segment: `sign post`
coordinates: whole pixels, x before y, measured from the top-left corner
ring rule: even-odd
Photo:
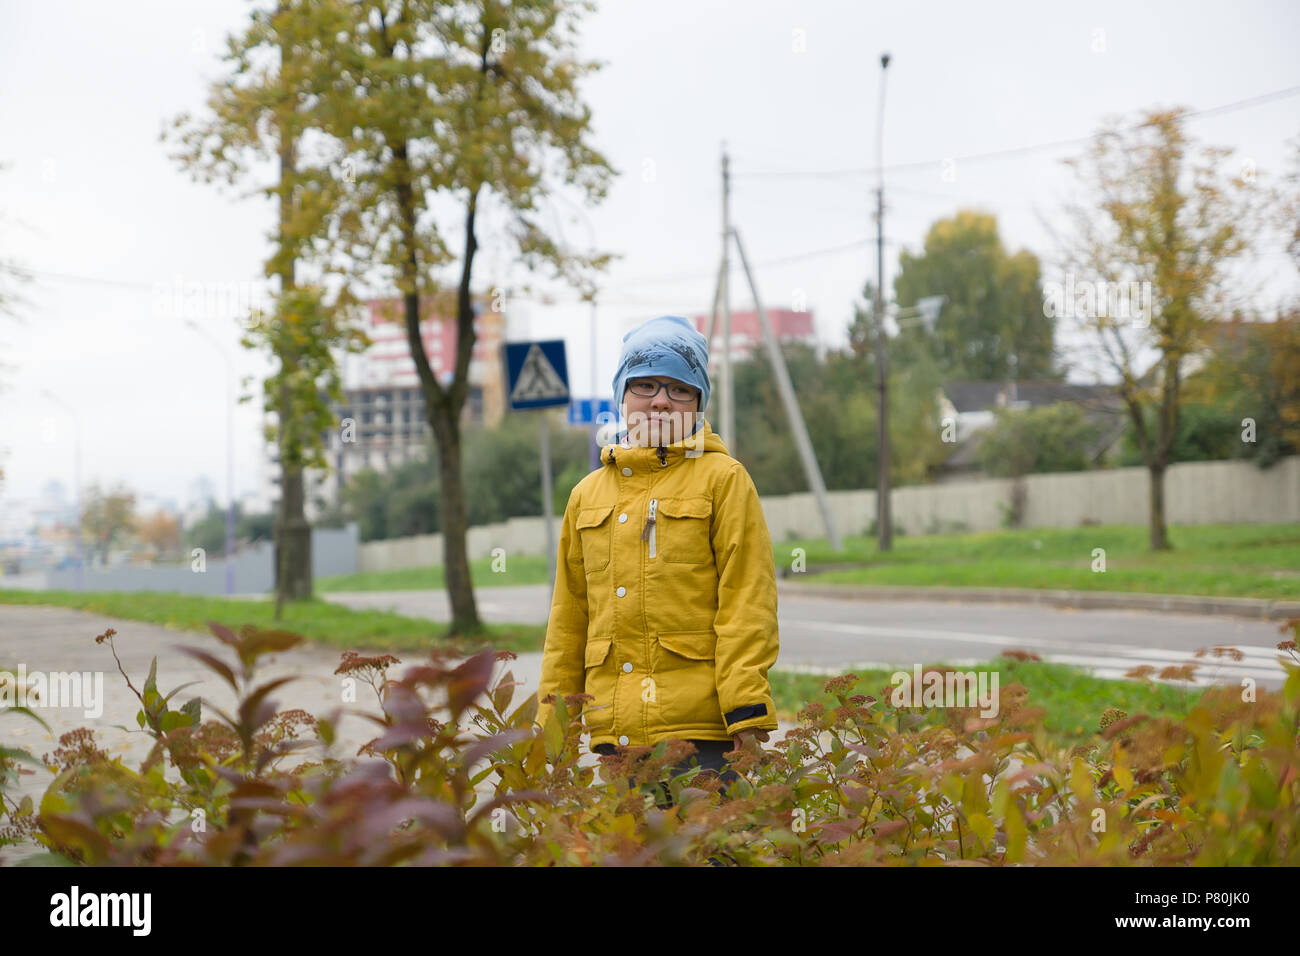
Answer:
[[[509,405],[512,410],[542,409],[571,403],[564,340],[505,343]],[[555,580],[556,543],[553,522],[553,483],[547,423],[544,413],[540,418],[540,441],[543,511],[546,534],[548,567],[552,588]]]

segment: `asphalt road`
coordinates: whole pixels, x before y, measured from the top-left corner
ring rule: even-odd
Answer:
[[[778,611],[781,645],[778,668],[832,673],[853,667],[909,668],[915,663],[965,663],[994,659],[1007,650],[1018,649],[1038,654],[1043,660],[1077,665],[1100,677],[1117,678],[1142,663],[1158,668],[1194,661],[1197,649],[1229,645],[1244,653],[1241,661],[1204,656],[1196,683],[1237,682],[1252,676],[1261,687],[1279,688],[1286,674],[1278,663],[1279,622],[1207,615],[1108,610],[1071,610],[1038,605],[841,599],[809,596],[778,583]],[[476,592],[480,617],[491,623],[544,623],[549,615],[550,589],[544,585],[520,587],[482,588]],[[349,607],[392,610],[405,615],[443,621],[450,618],[445,591],[339,592],[325,597]]]

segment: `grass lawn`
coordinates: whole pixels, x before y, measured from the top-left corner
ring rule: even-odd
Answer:
[[[313,584],[321,592],[407,590],[441,590],[445,588],[445,576],[441,564],[423,567],[382,572],[360,572],[356,574],[317,578]],[[521,556],[509,557],[504,571],[493,571],[494,558],[485,558],[470,562],[471,577],[474,587],[511,586],[545,584],[549,586],[550,578],[547,560],[544,556]]]
[[[1068,665],[1007,659],[971,666],[961,666],[958,670],[998,671],[1000,692],[1017,682],[1029,691],[1026,706],[1043,708],[1045,730],[1057,746],[1072,746],[1089,741],[1098,731],[1098,721],[1105,710],[1114,707],[1133,715],[1138,713],[1182,719],[1195,705],[1206,688],[1133,680],[1110,680],[1091,677],[1082,670]],[[839,705],[837,700],[823,691],[828,677],[773,670],[768,675],[778,713],[783,719],[797,722],[796,714],[808,701],[821,701],[829,710]],[[882,698],[882,690],[892,687],[889,671],[853,671],[861,678],[850,694],[864,694]],[[942,725],[944,713],[941,709],[931,708],[924,712],[929,724]]]
[[[1156,554],[1147,549],[1148,533],[1144,526],[1103,526],[918,536],[895,535],[893,552],[879,555],[874,537],[846,537],[842,553],[834,553],[824,539],[797,539],[773,544],[777,567],[793,568],[795,548],[804,548],[806,572],[796,578],[825,584],[998,587],[1117,591],[1300,600],[1300,524],[1175,526],[1170,529],[1172,551]],[[441,589],[445,586],[441,565],[317,579],[321,592]],[[506,572],[493,571],[491,558],[470,563],[474,586],[550,584],[544,556],[511,556]],[[1092,571],[1095,548],[1105,549],[1105,572]]]
[[[267,600],[248,600],[149,592],[113,593],[0,590],[0,604],[51,606],[70,608],[208,634],[207,620],[237,628],[244,624],[292,631],[321,644],[334,647],[392,651],[410,651],[428,648],[440,638],[444,625],[382,611],[358,611],[321,600],[286,603],[282,621],[274,622],[274,604]],[[488,626],[482,634],[458,642],[466,651],[490,644],[496,649],[520,652],[542,649],[545,626],[505,624]],[[441,642],[448,646],[456,642]]]
[[[1158,553],[1149,551],[1147,528],[1127,525],[1035,529],[954,535],[895,536],[893,552],[878,554],[874,538],[858,537],[845,539],[842,553],[834,553],[823,539],[798,539],[774,545],[777,566],[792,567],[795,548],[805,548],[807,573],[799,578],[826,584],[1000,587],[1119,591],[1300,600],[1300,524],[1275,525],[1194,525],[1170,527],[1171,551]],[[1092,570],[1096,548],[1104,549],[1105,572]],[[857,565],[817,573],[819,565]]]

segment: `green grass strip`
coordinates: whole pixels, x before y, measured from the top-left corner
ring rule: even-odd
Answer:
[[[1131,715],[1139,713],[1182,719],[1194,707],[1206,688],[1136,680],[1114,680],[1092,677],[1080,668],[1063,664],[1005,659],[972,665],[926,664],[926,668],[952,666],[961,671],[998,672],[1000,693],[1013,683],[1022,684],[1028,692],[1026,706],[1044,709],[1043,724],[1050,738],[1071,746],[1089,741],[1099,731],[1099,718],[1108,708],[1117,708]],[[821,701],[829,710],[839,705],[833,696],[826,694],[823,687],[830,677],[774,670],[768,676],[780,717],[794,722],[797,711],[810,701]],[[893,687],[890,679],[894,671],[876,670],[854,670],[860,679],[851,693],[869,695],[883,700],[885,690]],[[940,708],[925,708],[926,724],[941,725],[945,716]]]
[[[236,628],[245,624],[291,631],[326,646],[372,650],[415,651],[452,643],[443,638],[448,626],[383,611],[359,611],[318,599],[284,604],[282,621],[274,621],[274,602],[151,592],[0,591],[0,604],[62,607],[208,634],[208,620]],[[464,636],[457,646],[468,649],[489,645],[496,649],[520,652],[542,649],[545,626],[503,624],[486,626],[478,635]]]

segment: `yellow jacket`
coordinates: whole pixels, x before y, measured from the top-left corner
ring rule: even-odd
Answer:
[[[545,642],[539,696],[590,693],[582,716],[591,744],[651,745],[665,738],[723,740],[746,728],[775,731],[778,723],[766,673],[776,662],[779,646],[775,568],[768,529],[753,480],[703,418],[694,434],[666,447],[661,460],[658,448],[609,443],[602,450],[600,467],[574,486],[565,511],[556,564],[556,580]],[[554,705],[541,704],[537,720],[544,727]]]

